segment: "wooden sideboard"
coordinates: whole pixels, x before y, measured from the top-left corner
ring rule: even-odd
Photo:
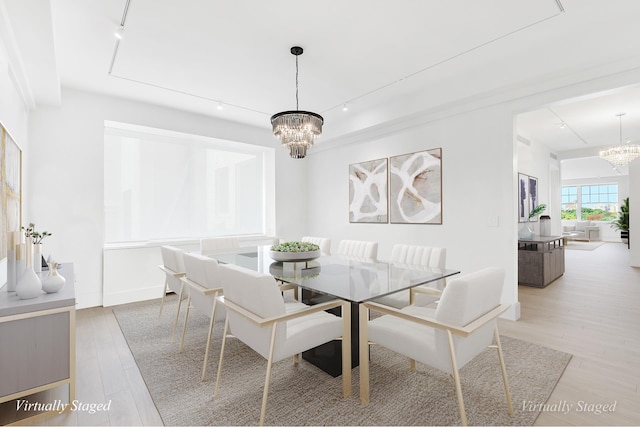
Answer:
[[[24,410],[25,406],[18,404],[22,401],[44,404],[71,403],[75,398],[75,297],[73,264],[69,263],[60,265],[58,272],[67,280],[64,286],[59,292],[50,294],[43,293],[35,298],[24,300],[19,299],[15,292],[7,292],[6,285],[0,289],[0,425],[11,424],[30,417],[46,414],[46,411]],[[41,274],[45,275],[49,272],[44,270]]]
[[[526,240],[518,240],[518,284],[523,285],[543,288],[564,274],[565,269],[564,246],[565,239],[561,236],[550,237],[533,235],[532,239]]]

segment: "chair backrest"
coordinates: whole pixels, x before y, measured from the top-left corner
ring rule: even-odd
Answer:
[[[221,288],[221,283],[218,263],[215,259],[198,254],[192,253],[184,253],[184,261],[186,277],[190,280],[205,288],[212,289]]]
[[[275,279],[271,276],[231,264],[222,264],[219,269],[224,289],[225,299],[237,305],[261,318],[267,318],[285,314],[285,304]],[[271,328],[259,326],[231,310],[227,310],[231,333],[264,357],[268,359],[271,335]],[[284,322],[278,326],[276,336],[276,346],[282,343],[286,336],[286,323]]]
[[[202,254],[211,254],[220,253],[228,250],[232,250],[236,249],[240,247],[239,240],[237,237],[216,237],[214,238],[204,238],[200,240],[200,248]]]
[[[169,288],[177,293],[181,286],[180,279],[174,276],[172,273],[184,273],[185,269],[183,260],[184,250],[173,246],[166,245],[161,247],[161,254],[164,268],[171,271],[166,273],[166,277]]]
[[[301,242],[307,242],[315,244],[319,246],[322,255],[330,255],[331,240],[327,238],[309,236],[305,236],[301,238]]]
[[[391,263],[404,264],[416,266],[432,267],[444,269],[446,264],[446,248],[441,248],[401,244],[397,244],[392,247]]]
[[[377,255],[378,243],[369,241],[343,240],[338,245],[337,255],[353,258],[371,260],[377,260]]]
[[[500,305],[505,273],[503,269],[495,268],[487,268],[482,270],[450,280],[442,293],[435,316],[438,321],[455,326],[465,326]],[[494,319],[486,324],[468,337],[454,337],[454,343],[459,369],[491,344],[496,320]],[[448,346],[448,340],[445,331],[437,330],[437,346]]]

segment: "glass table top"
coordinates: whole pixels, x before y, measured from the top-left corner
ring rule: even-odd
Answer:
[[[241,248],[233,252],[207,255],[223,263],[234,264],[249,269],[274,276],[278,280],[297,285],[302,288],[333,296],[351,302],[360,303],[416,286],[430,283],[459,273],[459,271],[444,269],[403,265],[380,261],[375,262],[354,260],[338,256],[322,256],[312,261],[300,262],[284,262],[274,261],[270,256],[270,245],[265,246]]]

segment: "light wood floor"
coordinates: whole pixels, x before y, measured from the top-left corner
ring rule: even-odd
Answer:
[[[574,406],[566,413],[552,411],[553,407],[540,415],[535,425],[640,425],[640,389],[640,269],[628,267],[628,251],[625,245],[609,243],[593,251],[566,250],[566,274],[545,289],[519,287],[521,306],[521,319],[516,322],[500,319],[500,333],[573,354],[574,356],[548,402]],[[45,417],[31,425],[158,425],[162,423],[110,308],[92,308],[77,311],[77,398],[85,402],[107,402],[112,399],[111,411],[92,415],[80,412]],[[596,409],[594,405],[615,403],[615,411],[598,415],[585,409]],[[513,404],[522,407],[522,401]]]

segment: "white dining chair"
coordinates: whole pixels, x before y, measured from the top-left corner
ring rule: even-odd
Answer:
[[[217,302],[216,297],[222,294],[223,290],[219,272],[218,262],[214,259],[198,254],[188,253],[184,255],[185,275],[181,280],[188,289],[187,309],[185,315],[179,351],[182,352],[184,347],[184,340],[190,311],[193,307],[210,318],[205,354],[202,368],[201,381],[205,378],[214,324],[216,319],[224,319],[224,308],[217,308]]]
[[[178,295],[178,303],[171,337],[175,337],[176,330],[180,312],[182,301],[188,295],[184,290],[184,286],[180,279],[185,276],[185,270],[183,260],[184,251],[182,249],[168,245],[160,247],[163,264],[157,267],[165,273],[165,281],[162,294],[159,316],[161,318],[165,301],[166,294],[171,291]]]
[[[209,238],[202,238],[200,241],[200,253],[206,255],[222,253],[226,251],[230,251],[240,248],[240,243],[239,238],[235,237],[213,237]]]
[[[493,268],[486,269],[451,280],[444,289],[437,308],[409,306],[401,310],[376,303],[363,303],[360,313],[360,398],[363,403],[369,402],[369,360],[367,351],[369,342],[377,344],[442,371],[452,375],[454,380],[462,424],[467,426],[467,419],[460,382],[459,370],[490,346],[497,349],[509,414],[513,415],[513,407],[496,319],[510,307],[500,303],[505,274],[503,269]],[[368,320],[368,310],[376,310],[386,315]]]
[[[421,269],[430,269],[432,268],[444,270],[446,262],[446,249],[442,248],[402,244],[395,244],[392,249],[391,259],[390,262],[395,265]],[[436,282],[403,291],[398,292],[375,299],[376,302],[398,308],[413,304],[421,306],[427,305],[435,301],[444,287],[446,283],[444,278]],[[435,289],[440,292],[433,292]]]
[[[377,258],[378,243],[370,241],[346,240],[340,240],[336,255],[337,255],[352,259],[368,261],[375,261]]]
[[[342,338],[342,378],[343,396],[347,397],[351,395],[351,349],[350,304],[342,300],[335,300],[311,306],[296,302],[284,302],[274,277],[229,264],[221,264],[220,271],[226,294],[218,299],[225,307],[227,311],[214,396],[217,396],[220,385],[226,339],[231,338],[229,332],[267,360],[267,367],[260,418],[260,426],[264,424],[272,364],[289,357],[293,356],[294,363],[298,363],[300,353],[335,339]],[[342,318],[324,311],[336,307],[341,307]],[[311,389],[314,384],[308,384]]]
[[[304,236],[301,238],[301,242],[306,242],[315,244],[320,247],[321,255],[325,256],[329,256],[330,254],[331,240],[327,238],[308,236]]]

